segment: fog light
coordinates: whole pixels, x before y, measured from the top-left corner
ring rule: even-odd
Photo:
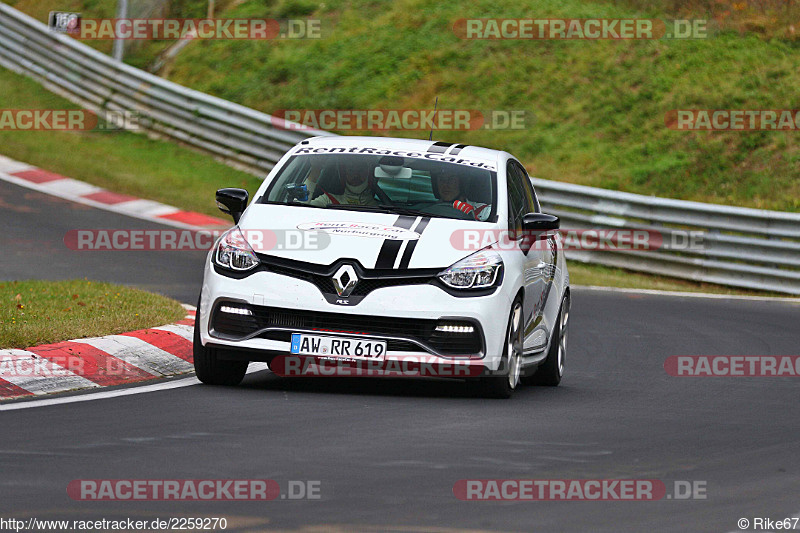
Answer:
[[[463,334],[468,333],[474,333],[474,327],[470,325],[463,325],[447,324],[445,325],[438,325],[434,331],[445,333],[459,333]]]
[[[219,308],[220,312],[224,313],[240,315],[248,316],[252,316],[253,314],[251,310],[246,308],[240,307],[235,307],[224,305]]]

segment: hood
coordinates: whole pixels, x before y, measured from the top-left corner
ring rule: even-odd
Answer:
[[[239,221],[239,226],[256,252],[276,257],[323,265],[329,265],[340,259],[355,259],[366,269],[406,269],[445,268],[490,243],[497,224],[442,218],[340,210],[300,206],[252,204]]]

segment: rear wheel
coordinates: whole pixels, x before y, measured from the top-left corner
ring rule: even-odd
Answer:
[[[530,378],[530,384],[550,386],[558,386],[563,376],[566,353],[568,326],[570,306],[570,298],[567,294],[562,301],[562,302],[548,355],[543,363]]]
[[[522,340],[523,330],[522,326],[523,316],[521,300],[516,300],[512,306],[507,328],[506,339],[501,367],[506,365],[508,372],[500,375],[484,377],[481,382],[483,395],[492,398],[509,398],[520,383],[522,348]]]
[[[198,301],[197,311],[195,319],[193,343],[193,355],[195,371],[198,379],[205,384],[231,386],[238,385],[242,380],[246,372],[249,361],[228,361],[218,359],[219,349],[202,346],[200,336],[200,319],[199,312],[200,306]]]

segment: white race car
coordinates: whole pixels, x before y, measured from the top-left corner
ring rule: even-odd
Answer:
[[[194,364],[198,378],[206,384],[235,385],[242,380],[250,361],[264,361],[281,376],[299,368],[311,375],[409,375],[472,378],[489,397],[508,397],[522,381],[557,386],[563,375],[570,303],[569,279],[556,216],[543,214],[525,168],[509,153],[466,145],[408,139],[330,136],[304,140],[287,152],[266,178],[248,207],[248,193],[240,189],[220,189],[215,197],[221,209],[232,216],[237,225],[221,236],[208,255],[195,323]]]

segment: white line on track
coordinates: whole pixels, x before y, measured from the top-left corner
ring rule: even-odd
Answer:
[[[65,397],[16,402],[5,404],[0,404],[0,411],[7,411],[73,403],[112,398],[134,395],[193,386],[202,383],[194,376],[193,376],[159,383],[134,387]],[[251,363],[246,374],[262,371],[267,367],[264,363]]]

